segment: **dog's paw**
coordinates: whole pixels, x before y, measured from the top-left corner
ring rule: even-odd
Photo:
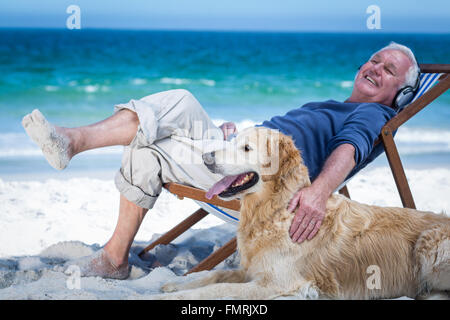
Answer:
[[[166,293],[153,295],[149,297],[149,300],[193,300],[196,298],[188,294],[187,292],[187,294],[183,292],[174,292],[170,293]]]
[[[319,289],[314,285],[311,283],[306,283],[308,284],[304,285],[298,290],[297,295],[298,297],[302,299],[313,300],[319,299],[320,295]]]
[[[177,284],[175,283],[166,283],[161,287],[161,291],[166,293],[175,292],[179,290],[179,288]]]
[[[149,295],[148,300],[173,300],[170,295],[166,294],[157,294],[155,295],[150,296]]]

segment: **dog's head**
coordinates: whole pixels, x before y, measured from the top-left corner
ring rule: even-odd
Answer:
[[[261,191],[269,180],[275,192],[288,183],[300,186],[309,184],[308,172],[303,163],[301,156],[292,139],[278,131],[262,127],[254,127],[243,130],[225,149],[202,155],[205,164],[211,172],[226,176],[215,184],[207,193],[207,198],[211,198],[216,195],[227,200],[244,197],[244,195]]]

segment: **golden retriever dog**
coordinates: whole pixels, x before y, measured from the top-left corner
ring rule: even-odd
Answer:
[[[291,138],[272,130],[260,127],[247,129],[238,134],[229,148],[204,155],[205,164],[212,171],[226,176],[208,191],[209,197],[217,195],[223,199],[241,198],[240,220],[237,237],[240,256],[240,268],[236,270],[217,270],[205,272],[199,279],[179,284],[169,283],[162,287],[163,292],[174,292],[161,297],[168,299],[215,299],[226,298],[249,299],[272,299],[280,296],[293,295],[303,298],[347,299],[374,299],[406,296],[414,298],[425,296],[432,292],[441,292],[446,297],[445,291],[450,289],[450,218],[434,213],[402,208],[373,206],[359,203],[334,193],[327,202],[326,215],[318,232],[314,238],[300,244],[293,242],[289,235],[289,230],[294,214],[287,210],[288,203],[299,189],[310,185],[308,171]]]

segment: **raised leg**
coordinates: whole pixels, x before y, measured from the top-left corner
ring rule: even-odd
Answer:
[[[49,123],[39,110],[35,110],[23,118],[22,123],[25,130],[30,137],[41,149],[48,162],[56,169],[61,170],[67,166],[73,156],[84,151],[97,148],[116,145],[126,145],[130,144],[136,134],[139,123],[139,119],[135,113],[127,109],[123,109],[112,116],[99,122],[86,126],[71,128],[60,127]]]

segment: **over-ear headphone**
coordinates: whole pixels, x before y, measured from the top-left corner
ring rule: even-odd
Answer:
[[[405,106],[411,102],[418,90],[420,85],[420,72],[419,70],[417,78],[413,87],[411,86],[406,86],[398,91],[396,95],[393,100],[393,104],[394,108],[398,111],[402,110]]]
[[[393,100],[393,106],[395,110],[399,111],[401,110],[412,101],[420,86],[420,72],[419,70],[414,86],[406,86],[399,90],[396,94]],[[362,66],[361,64],[358,68],[359,71]]]

